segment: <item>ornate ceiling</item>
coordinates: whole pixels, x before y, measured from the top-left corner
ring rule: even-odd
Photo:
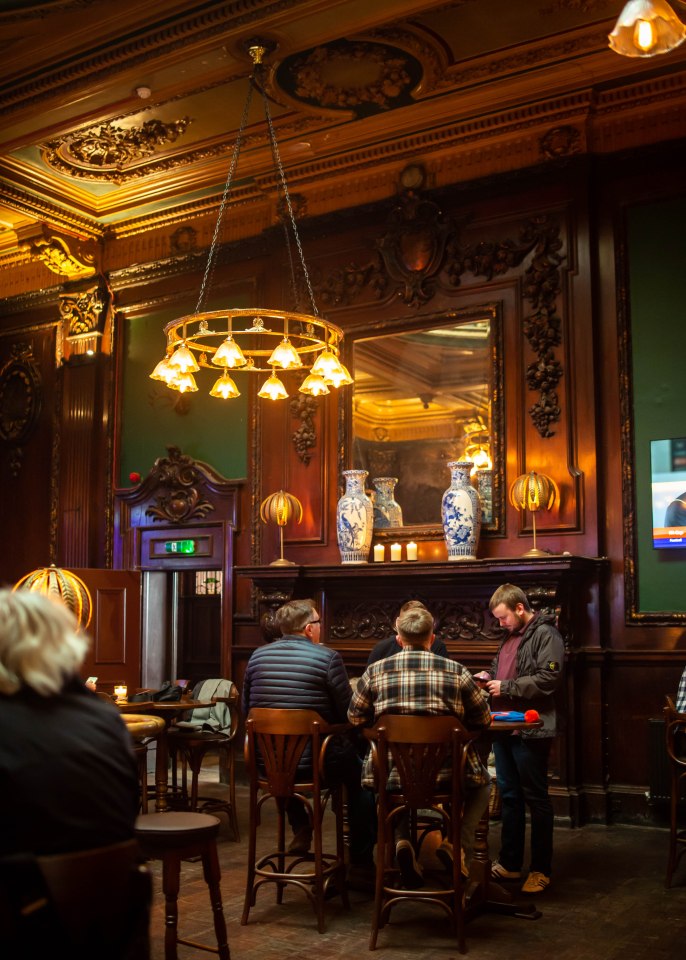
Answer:
[[[39,258],[54,273],[73,278],[90,273],[104,244],[164,228],[176,228],[181,245],[189,223],[217,211],[252,69],[246,43],[257,36],[271,46],[266,84],[287,180],[312,215],[390,196],[402,186],[438,186],[589,150],[609,152],[650,139],[671,139],[686,133],[686,49],[648,61],[621,58],[607,48],[607,37],[623,0],[452,0],[242,0],[192,3],[169,0],[56,0],[50,1],[0,4],[0,298],[16,291],[3,287],[3,275],[27,260]],[[236,236],[258,233],[272,222],[278,193],[260,100],[254,97],[231,199],[237,210]]]

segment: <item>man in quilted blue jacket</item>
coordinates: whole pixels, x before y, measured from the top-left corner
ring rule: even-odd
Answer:
[[[286,603],[276,612],[275,621],[282,637],[254,651],[247,666],[243,687],[242,708],[246,717],[252,707],[284,709],[307,709],[317,711],[328,723],[347,723],[347,712],[351,697],[350,683],[340,653],[321,644],[321,622],[314,603],[311,599],[298,599]],[[342,782],[347,789],[350,826],[350,865],[372,868],[375,837],[375,810],[373,793],[361,787],[361,759],[353,741],[339,736],[326,753],[326,776],[330,783]],[[287,805],[287,813],[294,835],[289,848],[290,853],[305,853],[309,851],[312,838],[311,827],[301,804],[294,802]]]

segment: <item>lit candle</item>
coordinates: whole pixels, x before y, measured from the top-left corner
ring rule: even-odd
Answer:
[[[125,701],[127,698],[127,685],[116,685],[114,688],[114,693],[116,698],[118,702]]]
[[[407,543],[406,548],[406,557],[408,561],[417,561],[417,544],[411,541]]]
[[[390,545],[390,557],[391,561],[400,561],[402,554],[402,547],[400,543],[395,543]]]
[[[373,550],[374,562],[383,562],[385,559],[385,548],[383,544],[377,543],[379,544],[375,544]]]

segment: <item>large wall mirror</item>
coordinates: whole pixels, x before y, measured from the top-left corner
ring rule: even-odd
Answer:
[[[368,490],[375,504],[375,537],[441,538],[441,498],[450,482],[449,460],[470,459],[475,463],[472,481],[482,496],[484,531],[502,530],[502,454],[503,442],[501,326],[497,307],[488,305],[384,324],[382,331],[353,333],[347,350],[354,382],[346,434],[346,465],[368,471]]]

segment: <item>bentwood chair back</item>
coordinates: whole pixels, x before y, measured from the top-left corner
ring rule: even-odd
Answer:
[[[263,884],[276,883],[276,903],[282,903],[285,887],[295,887],[306,894],[316,914],[319,932],[324,933],[324,905],[328,891],[340,894],[345,906],[349,907],[345,877],[342,807],[342,787],[327,787],[325,780],[325,755],[332,736],[350,731],[348,724],[329,725],[315,711],[253,708],[249,713],[246,728],[245,757],[250,789],[248,870],[242,924],[247,924],[250,908],[255,905],[257,891]],[[313,831],[314,854],[290,854],[286,846],[286,806],[288,802],[303,804]],[[263,807],[271,801],[275,804],[277,813],[276,846],[271,846],[268,853],[257,858],[257,829],[261,822]],[[330,804],[335,816],[335,852],[325,852],[323,848],[322,823],[325,811]],[[303,760],[308,773],[303,775]]]
[[[151,893],[151,875],[143,864],[136,841],[132,840],[95,849],[50,856],[17,855],[0,860],[0,928],[2,932],[3,956],[33,958],[63,956],[76,960],[149,960],[149,920]]]
[[[678,712],[671,698],[667,695],[664,709],[666,746],[670,767],[671,778],[670,793],[670,831],[669,852],[665,886],[671,887],[673,874],[681,858],[686,852],[686,829],[678,830],[678,807],[686,774],[686,713]]]
[[[240,839],[236,807],[234,739],[238,730],[239,718],[238,706],[239,694],[237,687],[231,680],[219,679],[200,681],[193,689],[193,699],[203,700],[208,695],[212,701],[212,707],[192,710],[190,717],[172,726],[169,731],[168,742],[172,768],[172,791],[177,794],[177,757],[181,757],[182,767],[181,799],[185,807],[190,810],[216,814],[221,811],[226,812],[233,836],[236,841]],[[199,797],[199,775],[205,757],[211,753],[218,753],[222,778],[228,785],[228,798]],[[187,782],[187,768],[191,769],[191,787],[189,795]]]
[[[451,919],[460,952],[466,952],[464,929],[463,888],[460,864],[462,807],[466,744],[474,738],[454,716],[386,715],[380,717],[374,727],[365,734],[370,741],[378,799],[378,828],[376,858],[376,885],[369,950],[375,949],[379,929],[385,926],[394,907],[405,901],[418,901],[440,906]],[[417,820],[426,816],[430,810],[437,824],[443,823],[445,836],[453,845],[452,875],[445,873],[430,876],[425,872],[426,886],[413,891],[401,887],[399,871],[394,863],[395,853],[394,830],[399,817],[409,816],[415,854],[419,858],[426,830],[417,839]],[[452,770],[448,783],[442,783],[438,776],[447,763]],[[395,767],[400,787],[388,789],[389,775]]]

